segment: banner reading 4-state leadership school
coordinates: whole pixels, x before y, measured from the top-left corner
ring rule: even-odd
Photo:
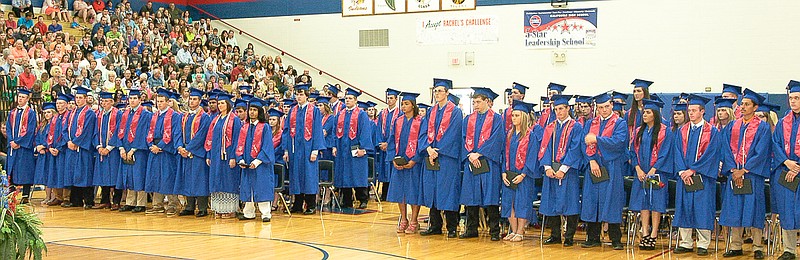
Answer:
[[[587,9],[568,9],[546,10],[530,10],[524,12],[524,33],[525,47],[533,49],[554,49],[559,48],[563,49],[578,48],[594,48],[597,43],[597,8],[589,8]]]

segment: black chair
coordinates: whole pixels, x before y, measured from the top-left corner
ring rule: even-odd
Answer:
[[[334,177],[334,162],[330,160],[318,160],[318,164],[320,175],[324,172],[326,172],[328,181],[319,180],[319,184],[322,194],[320,197],[320,202],[324,202],[326,198],[327,191],[330,191],[331,194],[334,194],[334,187],[333,183]],[[331,198],[334,204],[341,210],[341,206],[336,195],[332,195]],[[320,206],[320,215],[322,212],[323,207],[322,203],[318,203]]]
[[[274,187],[274,191],[278,196],[286,211],[291,218],[292,214],[287,203],[283,194],[284,184],[285,178],[284,178],[286,170],[286,166],[282,164],[277,164],[277,162],[274,166],[274,172],[275,178]]]
[[[375,158],[373,157],[368,157],[368,181],[370,185],[371,191],[375,194],[376,200],[378,203],[380,209],[382,207],[380,197],[380,195],[378,194],[375,182],[376,178],[375,177],[376,173],[375,162]]]

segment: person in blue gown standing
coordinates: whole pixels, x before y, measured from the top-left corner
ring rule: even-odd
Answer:
[[[274,198],[274,171],[275,155],[272,137],[272,130],[266,119],[266,113],[262,107],[266,105],[262,99],[254,98],[249,101],[249,107],[248,111],[249,121],[242,125],[237,139],[236,154],[236,159],[241,169],[240,197],[245,204],[240,220],[255,219],[255,205],[258,204],[262,222],[271,222],[271,203]]]
[[[181,130],[175,144],[176,150],[180,156],[177,168],[177,173],[175,183],[175,193],[186,196],[186,204],[184,209],[177,214],[180,216],[194,215],[197,217],[204,217],[208,215],[207,208],[208,208],[209,184],[208,165],[206,161],[205,141],[211,120],[210,116],[200,106],[201,100],[205,93],[201,90],[192,87],[188,103],[189,109],[183,116],[181,124]]]
[[[284,152],[283,159],[289,166],[289,192],[294,195],[294,203],[291,212],[302,212],[307,215],[316,214],[316,196],[319,186],[319,168],[318,161],[321,151],[325,149],[325,141],[323,133],[322,122],[323,117],[318,108],[308,102],[309,85],[305,84],[295,85],[295,96],[297,104],[289,109],[284,124],[282,145]],[[305,212],[303,208],[304,203],[306,207]]]
[[[403,111],[398,117],[394,119],[392,130],[387,139],[387,151],[393,151],[387,154],[391,167],[391,185],[388,190],[387,201],[398,203],[400,214],[400,221],[397,227],[397,233],[415,234],[419,229],[418,216],[422,199],[421,186],[421,175],[422,159],[419,152],[419,141],[426,136],[425,131],[424,119],[420,114],[415,100],[420,94],[403,92],[398,95],[402,96],[399,109]],[[408,205],[411,205],[411,216],[408,216]]]
[[[339,188],[342,199],[342,208],[353,208],[353,196],[360,202],[358,208],[362,209],[366,208],[369,199],[368,188],[368,161],[367,154],[374,151],[373,136],[374,123],[370,121],[366,112],[357,106],[357,98],[362,92],[348,87],[345,96],[345,108],[335,115],[335,145],[332,151],[335,157],[334,186]]]
[[[393,132],[395,119],[400,117],[402,111],[398,102],[400,91],[388,88],[386,90],[386,102],[388,107],[381,110],[377,117],[377,127],[375,134],[378,138],[376,145],[378,148],[376,152],[375,165],[378,182],[381,182],[381,200],[386,200],[393,170],[392,160],[394,152],[389,150],[389,137]]]
[[[21,186],[23,197],[23,202],[27,203],[30,192],[34,179],[36,158],[34,153],[34,149],[37,121],[36,111],[28,103],[31,93],[29,90],[22,88],[17,89],[16,107],[9,112],[8,121],[6,125],[8,144],[8,153],[5,168],[9,177],[9,181],[12,186],[17,185]]]
[[[100,107],[96,115],[98,128],[92,145],[97,150],[97,154],[94,164],[94,177],[93,186],[101,186],[101,199],[100,204],[94,206],[93,209],[103,209],[111,207],[112,188],[116,185],[120,170],[121,158],[119,152],[113,152],[115,148],[120,146],[120,140],[118,137],[117,132],[121,118],[121,113],[118,109],[114,107],[114,93],[108,92],[99,92],[100,102]],[[114,192],[121,192],[121,190],[117,190]]]
[[[537,158],[542,139],[542,128],[529,116],[533,108],[533,104],[526,103],[520,100],[514,100],[508,109],[513,110],[510,116],[512,126],[507,133],[503,146],[504,152],[504,162],[500,163],[503,170],[500,177],[502,182],[502,200],[504,204],[502,208],[502,217],[508,218],[510,225],[510,231],[502,240],[514,242],[521,242],[524,238],[525,229],[529,223],[537,223],[536,211],[533,207],[533,202],[536,198],[537,190],[535,183],[535,178],[541,178],[541,172]],[[517,176],[508,176],[513,173]]]
[[[231,99],[234,97],[226,93],[217,93],[217,108],[218,114],[212,118],[206,137],[204,147],[207,153],[206,163],[209,167],[209,190],[211,193],[211,208],[215,213],[215,217],[226,218],[233,218],[239,210],[239,191],[241,179],[241,170],[237,165],[235,154],[235,143],[239,136],[239,131],[243,125],[241,121],[233,112]]]
[[[42,104],[42,108],[44,119],[37,128],[37,132],[35,138],[35,146],[36,160],[34,180],[34,184],[46,184],[51,172],[55,170],[55,157],[51,154],[49,150],[55,138],[55,134],[57,119],[56,105],[52,102],[46,102]],[[52,190],[48,187],[46,191],[47,196],[42,204],[46,204],[54,199],[51,195]]]
[[[152,114],[141,105],[142,97],[140,90],[130,90],[128,97],[129,108],[123,111],[121,121],[119,125],[119,133],[117,137],[121,139],[120,156],[123,161],[120,171],[117,187],[127,189],[126,205],[120,208],[120,212],[131,211],[134,213],[140,212],[144,212],[147,201],[147,196],[145,190],[145,183],[148,157],[150,153],[146,140]]]
[[[453,149],[463,146],[464,139],[462,135],[462,123],[463,118],[461,109],[448,99],[449,90],[453,88],[453,84],[450,79],[433,79],[435,105],[427,113],[426,131],[427,136],[423,138],[420,144],[420,151],[427,165],[423,167],[422,182],[423,201],[424,205],[430,208],[430,227],[419,234],[425,236],[442,234],[442,210],[447,222],[446,226],[448,238],[456,238],[460,206],[459,202],[461,187],[461,149]]]
[[[152,193],[152,206],[145,214],[152,214],[165,213],[170,216],[176,214],[179,203],[178,198],[174,190],[178,158],[174,143],[177,139],[180,130],[181,114],[169,106],[169,99],[173,94],[164,88],[157,90],[155,99],[156,103],[156,110],[152,114],[146,141],[150,152],[148,159],[148,167],[145,190]]]
[[[774,160],[774,171],[770,180],[774,191],[772,197],[777,199],[777,207],[772,208],[773,212],[780,214],[780,225],[782,229],[782,240],[784,248],[779,260],[796,259],[797,234],[800,229],[800,190],[794,190],[781,184],[780,177],[787,183],[799,181],[797,176],[800,171],[800,148],[797,144],[800,139],[800,82],[791,79],[788,85],[788,100],[790,111],[777,122],[775,130],[772,135]]]
[[[62,93],[57,95],[55,104],[57,115],[54,116],[55,120],[55,124],[51,126],[51,131],[52,139],[48,145],[48,151],[54,158],[54,164],[52,168],[48,173],[46,186],[52,189],[54,200],[46,204],[49,206],[64,205],[68,204],[70,195],[66,183],[67,182],[71,183],[71,178],[68,182],[63,176],[65,172],[64,168],[65,158],[63,152],[66,148],[66,138],[63,137],[63,127],[67,121],[69,102],[72,96]]]
[[[581,207],[580,196],[580,182],[579,173],[582,166],[581,146],[583,136],[582,134],[583,128],[581,124],[569,116],[569,101],[572,96],[568,95],[552,95],[555,120],[544,127],[537,158],[544,171],[539,212],[546,217],[546,225],[550,225],[551,235],[542,243],[546,245],[562,243],[561,229],[562,225],[561,216],[565,216],[567,224],[564,236],[563,245],[569,247],[574,245],[574,235],[576,231]],[[591,97],[587,101],[591,102]]]
[[[86,102],[87,96],[91,90],[84,87],[77,87],[75,97],[76,107],[70,115],[65,131],[65,136],[67,139],[67,149],[65,152],[66,159],[68,163],[65,165],[66,175],[73,177],[71,192],[71,205],[77,207],[82,206],[88,209],[94,206],[94,188],[93,184],[94,164],[94,158],[95,148],[92,144],[97,130],[96,121],[96,114]]]

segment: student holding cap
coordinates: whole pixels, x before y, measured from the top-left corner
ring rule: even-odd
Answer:
[[[790,112],[778,121],[776,128],[772,136],[773,146],[772,150],[775,164],[771,180],[771,186],[779,186],[773,189],[772,198],[778,198],[776,207],[772,208],[773,212],[780,215],[780,225],[782,229],[782,240],[784,247],[784,251],[778,260],[796,259],[797,234],[800,229],[800,189],[791,189],[791,183],[799,181],[797,176],[800,171],[800,146],[795,145],[800,139],[800,81],[791,80],[787,86]]]
[[[529,118],[534,105],[518,100],[514,100],[511,106],[512,111],[511,118],[513,127],[506,133],[505,143],[501,149],[504,149],[501,178],[502,182],[502,201],[505,203],[502,208],[502,217],[508,218],[510,225],[510,231],[502,240],[514,242],[523,241],[525,230],[528,223],[537,221],[537,215],[533,205],[537,192],[534,179],[540,177],[539,162],[537,158],[543,130]]]
[[[72,176],[73,180],[71,192],[71,200],[72,206],[82,206],[88,209],[94,206],[94,188],[93,184],[94,166],[94,153],[95,148],[92,144],[97,129],[96,122],[96,113],[86,104],[87,96],[92,90],[84,87],[80,86],[75,88],[76,92],[75,97],[76,107],[71,113],[68,119],[65,136],[67,139],[67,150],[65,154],[67,162],[66,167],[67,176]]]
[[[369,200],[368,188],[368,164],[367,153],[374,151],[373,134],[373,124],[369,119],[366,112],[357,107],[357,98],[362,92],[348,87],[345,96],[345,109],[336,114],[335,129],[335,145],[332,152],[335,157],[334,186],[339,188],[343,197],[342,208],[353,208],[353,191],[355,191],[355,198],[360,201],[359,209],[365,209]]]
[[[731,227],[729,250],[722,256],[727,257],[743,255],[742,246],[742,235],[744,227],[750,227],[753,240],[754,259],[762,259],[764,255],[762,244],[762,231],[764,227],[764,218],[766,211],[766,199],[764,191],[765,179],[770,177],[771,142],[770,137],[771,133],[769,124],[755,116],[755,112],[759,105],[765,101],[764,97],[749,89],[745,89],[741,104],[742,117],[733,122],[731,126],[723,132],[726,144],[722,150],[722,174],[728,176],[727,182],[722,184],[724,191],[722,209],[719,220],[719,225]]]
[[[390,157],[391,171],[391,185],[388,190],[387,201],[398,203],[400,214],[400,222],[397,228],[397,233],[415,234],[420,228],[418,220],[419,212],[422,201],[422,176],[421,168],[424,164],[420,151],[419,142],[426,136],[423,116],[419,116],[416,99],[420,94],[403,92],[400,106],[402,113],[394,121],[392,130],[387,139],[389,149],[393,152],[386,155]],[[407,205],[411,205],[412,213],[408,218]]]

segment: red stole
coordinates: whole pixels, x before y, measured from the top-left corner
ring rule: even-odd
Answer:
[[[355,139],[358,128],[358,118],[360,114],[360,108],[356,107],[352,109],[352,113],[350,118],[348,136],[351,140]],[[342,138],[344,134],[344,120],[346,116],[347,109],[343,109],[339,114],[337,119],[337,123],[336,134],[337,138]]]
[[[138,124],[141,114],[143,110],[143,106],[139,105],[139,106],[135,111],[130,126],[130,130],[128,136],[128,142],[133,142],[134,138],[135,138]],[[120,125],[121,127],[118,133],[118,138],[122,139],[124,136],[125,127],[127,124],[128,119],[131,110],[127,109],[123,114]]]
[[[171,140],[172,130],[172,117],[174,112],[172,108],[168,108],[165,113],[165,117],[163,121],[164,126],[162,140],[166,143],[164,144],[169,144]],[[147,142],[153,142],[154,138],[154,134],[157,121],[159,114],[158,112],[154,112],[151,118],[150,125],[147,137]]]
[[[109,118],[108,128],[107,133],[106,140],[105,144],[108,145],[109,140],[114,134],[115,129],[117,129],[116,123],[116,119],[118,114],[118,108],[112,107],[110,111]],[[97,114],[98,122],[98,139],[100,144],[103,145],[102,132],[102,124],[105,112],[103,110],[99,110]],[[51,124],[52,128],[54,124]]]
[[[505,131],[507,132],[512,129],[512,122],[511,118],[512,110],[510,106],[509,108],[505,109],[504,114],[504,121]]]
[[[88,110],[90,110],[89,106],[84,106],[80,113],[78,117],[78,125],[76,130],[75,137],[79,137],[82,133],[85,125],[85,117]],[[73,120],[76,113],[72,113],[69,118],[68,128],[71,132]]]
[[[543,111],[542,110],[542,114],[538,121],[538,124],[543,127],[545,127],[550,116],[552,111],[551,112],[551,108],[548,108]]]
[[[307,141],[311,140],[312,134],[311,128],[313,124],[314,116],[313,106],[309,106],[311,105],[307,103],[304,118],[304,139]],[[296,133],[297,117],[297,112],[300,106],[298,105],[292,107],[291,113],[290,130],[290,135],[293,139]]]
[[[589,132],[590,133],[594,134],[599,137],[610,137],[613,133],[618,116],[616,113],[612,113],[604,129],[602,134],[599,133],[600,124],[602,120],[599,115],[595,117],[592,121]],[[592,156],[597,153],[597,144],[595,143],[590,145],[587,145],[586,152],[587,155]]]
[[[196,133],[199,129],[201,119],[204,113],[203,109],[198,109],[198,112],[193,119],[189,137],[191,139],[193,139]],[[190,114],[188,113],[183,117],[181,126],[182,128],[182,133],[184,133],[184,139],[185,141],[186,133],[185,126],[187,121]]]
[[[438,114],[439,104],[437,103],[429,113],[427,139],[428,143],[432,143],[434,140],[439,141],[442,137],[444,133],[449,127],[453,110],[454,110],[455,106],[451,101],[447,101],[441,122],[438,131],[435,128],[436,115]]]
[[[783,144],[787,157],[791,157],[793,151],[800,151],[800,127],[798,128],[798,132],[794,134],[797,136],[795,144],[793,148],[789,142],[791,141],[791,132],[794,118],[791,110],[783,119],[782,124],[783,140],[784,138]],[[794,150],[791,149],[794,148]]]
[[[747,123],[746,129],[744,131],[743,143],[740,149],[740,142],[739,140],[742,124],[744,124],[744,119],[737,119],[734,123],[732,127],[731,136],[731,142],[730,147],[734,157],[735,161],[739,167],[743,167],[746,162],[749,151],[752,144],[755,139],[755,135],[758,129],[761,119],[755,116]]]
[[[522,135],[517,148],[516,156],[514,160],[515,164],[514,165],[516,169],[523,169],[527,156],[528,149],[530,136],[530,128],[526,133],[520,133],[524,135]],[[511,171],[510,164],[511,160],[507,159],[510,157],[510,146],[511,138],[509,137],[506,142],[506,150],[505,148],[506,155],[506,168]]]
[[[383,123],[381,125],[382,135],[384,136],[386,135],[387,127],[386,125],[387,121],[387,114],[389,113],[388,108],[386,108],[382,111],[381,116],[381,121],[379,121]],[[394,120],[398,118],[399,111],[400,109],[396,107],[392,113],[392,120]],[[391,125],[391,122],[389,122],[389,125]]]
[[[405,155],[410,159],[417,153],[417,147],[421,121],[422,117],[418,115],[412,119],[410,128],[409,133],[408,142]],[[402,131],[405,118],[395,118],[396,121],[395,126],[395,137],[396,151],[396,155],[399,155],[400,149],[399,150],[400,144],[400,136]]]
[[[251,157],[256,158],[261,149],[262,138],[263,136],[264,123],[260,122],[253,127],[256,127],[253,141],[251,147],[250,153]],[[237,144],[236,153],[237,156],[242,156],[244,153],[244,148],[247,136],[251,123],[247,123],[240,129],[240,133]]]
[[[228,113],[223,125],[222,147],[227,148],[231,145],[232,141],[233,123],[233,118],[235,117],[232,113]],[[218,121],[224,115],[220,114],[214,118],[210,124],[205,141],[204,145],[205,151],[210,151],[212,147],[213,136],[215,127]]]
[[[474,111],[469,117],[467,124],[465,146],[468,152],[472,152],[475,147],[474,142],[475,131],[477,120],[478,112]],[[482,126],[478,142],[478,147],[482,147],[486,140],[490,138],[494,118],[495,114],[493,111],[489,110]]]
[[[666,134],[666,126],[662,123],[658,135],[658,139],[655,145],[655,147],[651,147],[651,154],[650,167],[654,166],[657,160],[659,151],[661,148],[662,143]],[[633,141],[634,151],[638,156],[640,149],[641,140],[634,137]],[[637,133],[639,132],[639,128],[644,127],[644,126],[637,127],[635,131]],[[641,159],[637,157],[639,161],[638,164],[641,165]]]
[[[697,153],[695,160],[696,160],[702,156],[704,152],[708,147],[710,143],[711,135],[711,124],[706,121],[702,127],[702,130],[699,137],[699,141]],[[692,123],[690,122],[683,125],[680,130],[683,144],[682,143],[682,147],[683,157],[687,156],[687,149],[689,133],[689,129]]]
[[[277,148],[281,143],[282,139],[281,140],[282,136],[283,126],[279,124],[277,133],[276,133],[272,136],[273,148]],[[282,123],[283,122],[279,123],[282,124]]]
[[[57,116],[53,116],[50,121],[49,123],[49,127],[46,139],[46,143],[47,143],[49,147],[51,147],[53,143],[55,134],[55,129],[57,121]]]
[[[12,126],[12,131],[18,127],[20,128],[16,137],[23,136],[25,136],[27,132],[29,116],[30,107],[26,105],[25,109],[22,112],[22,117],[19,126],[15,126],[16,122],[16,111],[12,112],[10,118]]]
[[[554,162],[560,162],[562,157],[563,157],[570,140],[572,130],[576,122],[570,118],[565,122],[564,128],[563,126],[561,137],[558,144],[558,148],[554,150],[555,156]],[[557,120],[548,124],[544,131],[542,142],[541,146],[538,153],[538,159],[541,160],[545,153],[553,136],[558,121]]]

